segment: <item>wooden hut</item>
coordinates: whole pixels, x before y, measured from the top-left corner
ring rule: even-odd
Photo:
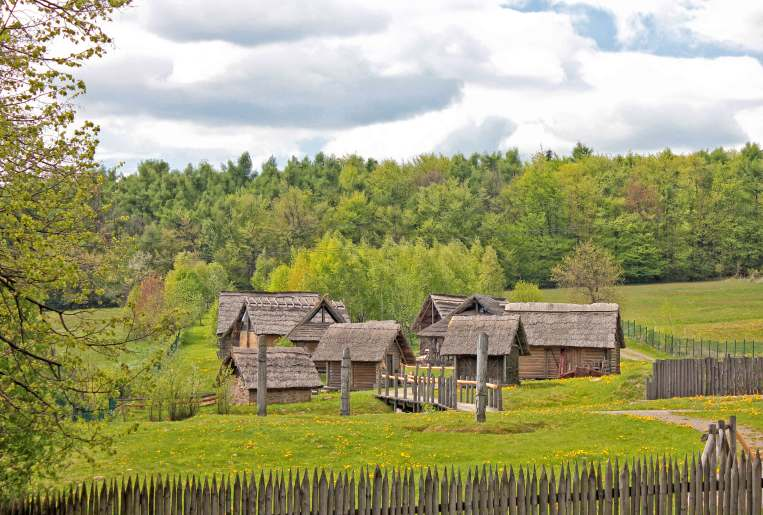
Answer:
[[[310,292],[282,292],[274,293],[252,292],[221,292],[219,300],[217,326],[218,346],[218,356],[225,360],[231,348],[255,348],[260,341],[272,347],[279,338],[287,336],[316,306],[322,299],[318,293]],[[350,320],[343,302],[330,301],[331,306],[343,319]]]
[[[519,384],[519,358],[528,354],[527,340],[520,317],[515,315],[493,315],[477,314],[465,315],[457,314],[451,316],[446,335],[441,348],[441,355],[453,357],[456,378],[476,377],[476,364],[477,342],[480,332],[488,335],[488,356],[487,375],[488,381],[504,384]]]
[[[321,338],[330,325],[337,323],[345,323],[349,322],[337,308],[327,298],[322,298],[288,334],[285,336],[297,346],[305,349],[310,355],[314,352]]]
[[[274,347],[267,350],[267,403],[284,403],[303,402],[311,400],[312,389],[321,387],[320,377],[313,363],[304,349],[284,347]],[[235,404],[256,403],[258,379],[258,349],[232,348],[228,357],[223,363],[223,367],[230,368],[235,378],[231,386],[232,399]]]
[[[580,371],[591,370],[603,374],[620,373],[620,349],[625,346],[621,323],[619,305],[605,303],[587,304],[531,303],[510,303],[506,305],[506,313],[520,316],[527,336],[530,354],[519,359],[520,378],[555,378]]]
[[[402,332],[400,324],[394,321],[371,321],[362,323],[333,324],[327,328],[312,356],[313,362],[326,367],[326,384],[330,387],[340,387],[342,354],[345,347],[350,347],[352,387],[357,390],[374,388],[378,372],[398,373],[402,371],[402,365],[414,363],[415,357],[407,340]]]
[[[504,299],[477,294],[465,297],[437,294],[430,294],[424,304],[411,329],[419,337],[420,349],[420,354],[427,357],[428,362],[434,364],[450,364],[451,356],[442,356],[440,349],[448,329],[449,320],[453,315],[466,313],[496,315],[504,314]]]

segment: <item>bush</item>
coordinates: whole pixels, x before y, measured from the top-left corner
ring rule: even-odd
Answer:
[[[531,282],[520,280],[515,285],[509,296],[511,302],[540,302],[542,299],[542,293],[538,285]]]
[[[216,408],[218,414],[229,414],[231,409],[232,401],[231,388],[235,379],[233,375],[233,371],[229,368],[221,371],[216,384]]]
[[[154,385],[147,404],[149,421],[160,421],[165,420],[165,413],[168,420],[175,421],[186,419],[192,417],[198,413],[200,404],[199,380],[195,365],[188,369],[182,369],[175,363],[169,363],[158,377]]]

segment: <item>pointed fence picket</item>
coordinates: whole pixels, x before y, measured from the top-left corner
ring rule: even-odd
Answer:
[[[0,515],[31,515],[44,514],[77,515],[314,515],[513,514],[571,515],[576,514],[634,515],[639,514],[740,514],[761,515],[762,489],[760,456],[743,452],[738,455],[709,453],[704,459],[699,455],[684,459],[645,457],[620,464],[618,460],[595,464],[568,464],[555,468],[481,466],[463,471],[439,467],[414,470],[379,468],[336,473],[324,470],[279,471],[208,477],[130,477],[120,482],[109,481],[81,484],[64,491],[37,495],[0,507]]]

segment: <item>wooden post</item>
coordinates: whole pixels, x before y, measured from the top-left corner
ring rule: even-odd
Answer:
[[[350,416],[350,393],[351,371],[351,360],[349,347],[345,347],[343,351],[341,365],[341,407],[340,416]]]
[[[487,392],[486,383],[488,352],[488,336],[484,333],[480,333],[478,337],[477,354],[477,362],[476,366],[477,370],[476,419],[477,423],[482,423],[486,421],[486,414]]]
[[[258,416],[266,416],[267,412],[267,345],[264,335],[258,335],[258,351],[257,398]]]

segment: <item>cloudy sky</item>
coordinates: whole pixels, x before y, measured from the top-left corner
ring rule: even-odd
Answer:
[[[82,70],[89,93],[79,101],[84,115],[102,125],[100,157],[108,166],[122,161],[128,174],[142,158],[163,158],[178,167],[205,159],[215,164],[249,151],[257,164],[274,154],[282,163],[291,155],[312,155],[321,150],[338,155],[357,153],[368,157],[405,159],[424,152],[444,153],[505,150],[516,146],[526,156],[544,148],[566,154],[578,140],[604,153],[653,152],[668,146],[680,152],[763,140],[763,2],[751,0],[385,0],[381,2],[344,0],[137,0],[108,28],[116,43],[108,56]]]

